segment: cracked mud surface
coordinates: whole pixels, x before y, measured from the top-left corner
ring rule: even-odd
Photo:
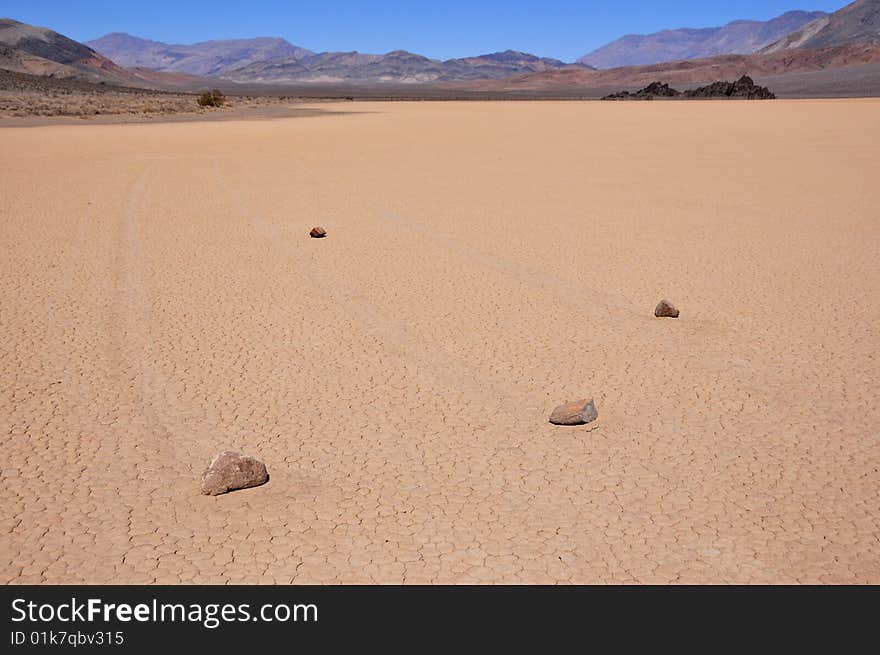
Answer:
[[[0,583],[794,583],[880,583],[880,299],[880,128],[877,101],[781,102],[763,104],[359,103],[349,114],[273,121],[0,129],[0,327],[0,507]],[[198,478],[214,454],[233,449],[265,460],[272,479],[261,487],[217,497],[200,496]],[[546,422],[555,405],[594,396],[601,418],[588,426],[561,429]],[[682,310],[678,321],[654,319],[653,308],[665,296]],[[328,228],[328,239],[309,239],[314,224]]]

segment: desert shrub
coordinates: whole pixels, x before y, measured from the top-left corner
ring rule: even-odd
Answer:
[[[223,105],[225,101],[225,96],[219,89],[215,89],[208,92],[203,93],[198,99],[199,106],[206,107],[219,107]]]

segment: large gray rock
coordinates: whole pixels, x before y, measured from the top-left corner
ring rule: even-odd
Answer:
[[[550,423],[557,425],[568,426],[574,426],[588,424],[598,419],[598,412],[592,399],[586,400],[587,399],[567,403],[556,408],[551,415],[549,419]]]
[[[265,464],[254,458],[236,452],[226,451],[215,456],[208,467],[202,475],[201,490],[203,494],[215,496],[236,490],[258,486],[264,484],[268,481],[268,474]]]
[[[655,309],[655,317],[659,317],[678,318],[680,314],[678,309],[670,302],[664,299],[660,301],[660,302]]]

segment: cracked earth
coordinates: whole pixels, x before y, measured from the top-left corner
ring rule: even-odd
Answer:
[[[780,101],[772,103],[347,103],[347,113],[270,121],[0,128],[0,439],[0,583],[880,583],[880,272],[880,127],[877,101]],[[265,486],[216,497],[199,495],[199,476],[216,452],[232,449],[261,458],[272,476]],[[561,429],[546,422],[556,404],[594,396],[600,420],[587,426]],[[654,306],[666,296],[682,310],[679,320],[654,319]],[[328,229],[326,240],[307,237],[315,224]]]

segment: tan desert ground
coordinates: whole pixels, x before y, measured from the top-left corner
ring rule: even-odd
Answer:
[[[0,575],[11,583],[880,583],[880,100],[596,103],[557,102],[321,104],[313,116],[272,120],[0,128],[0,432],[2,440]],[[269,484],[216,497],[200,495],[200,475],[216,453],[230,448],[259,458],[269,467]],[[546,420],[556,404],[594,396],[600,420],[584,427],[556,427]],[[652,316],[661,297],[682,310],[678,320]],[[316,224],[329,232],[323,241],[307,237]]]

